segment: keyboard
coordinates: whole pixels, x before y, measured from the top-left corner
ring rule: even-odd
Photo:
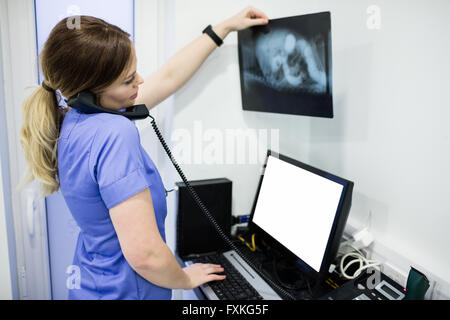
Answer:
[[[186,262],[187,265],[195,263],[202,263],[219,264],[224,268],[225,280],[214,281],[204,284],[200,288],[207,298],[211,300],[261,300],[265,299],[272,300],[280,300],[281,298],[234,250],[233,250],[220,254],[213,254],[199,257]]]

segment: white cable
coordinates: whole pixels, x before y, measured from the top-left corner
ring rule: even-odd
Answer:
[[[377,267],[381,263],[375,260],[371,260],[366,258],[361,251],[349,244],[347,245],[351,246],[355,250],[346,254],[341,258],[340,263],[340,272],[342,276],[348,279],[354,279],[358,277],[361,273],[363,271],[367,269],[373,267]],[[359,263],[359,268],[355,271],[353,275],[348,275],[346,272],[349,267],[355,263]],[[344,266],[344,261],[349,257],[354,258]]]

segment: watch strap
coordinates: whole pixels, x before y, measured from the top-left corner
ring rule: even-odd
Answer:
[[[208,25],[203,31],[202,33],[206,33],[216,44],[219,48],[223,43],[223,40],[214,32],[211,25]]]

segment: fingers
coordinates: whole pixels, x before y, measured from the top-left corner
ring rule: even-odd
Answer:
[[[187,272],[190,279],[190,284],[189,288],[194,288],[199,286],[205,283],[212,281],[224,280],[227,277],[221,273],[225,270],[222,266],[215,264],[210,264],[196,263],[183,269]]]
[[[269,21],[268,17],[261,11],[255,8],[251,7],[250,7],[248,8],[247,9],[247,18],[249,18],[249,22],[248,20],[249,26],[266,25]]]
[[[264,21],[266,20],[268,21],[269,19],[265,13],[258,9],[250,6],[250,7],[247,8],[248,11],[247,16],[252,19],[260,19]]]
[[[256,26],[260,25],[264,25],[268,24],[268,20],[262,19],[252,19],[248,21],[248,27]]]
[[[203,264],[202,267],[205,273],[206,280],[207,282],[212,281],[216,281],[223,280],[227,277],[225,276],[217,273],[221,273],[225,270],[224,269],[221,265],[213,264]]]
[[[224,268],[222,266],[214,264],[206,264],[203,266],[206,273],[207,272],[209,274],[216,273],[220,273],[224,271]]]
[[[243,30],[247,28],[259,25],[265,25],[269,23],[269,20],[266,14],[265,15],[262,11],[251,6],[249,6],[231,18],[225,21],[228,26],[229,30],[234,31],[238,31]]]
[[[208,276],[208,282],[213,281],[218,281],[225,280],[226,278],[226,276],[224,275],[211,274],[209,275]]]

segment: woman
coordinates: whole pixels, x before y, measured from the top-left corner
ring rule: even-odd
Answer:
[[[166,214],[165,190],[159,173],[153,162],[141,145],[138,131],[134,123],[122,116],[109,114],[84,114],[74,109],[59,109],[54,90],[59,90],[63,96],[70,97],[88,89],[97,95],[97,104],[116,111],[135,104],[144,104],[150,109],[171,95],[187,82],[217,46],[214,35],[203,34],[180,51],[159,70],[144,81],[137,72],[135,50],[128,34],[115,26],[93,17],[81,16],[81,28],[68,28],[65,18],[55,26],[46,42],[41,55],[42,70],[46,81],[25,100],[23,107],[24,122],[21,131],[21,143],[29,166],[28,181],[35,179],[40,182],[45,196],[60,189],[73,216],[81,230],[78,240],[73,263],[80,271],[80,286],[69,290],[69,299],[171,299],[171,288],[192,289],[206,282],[224,279],[221,266],[209,264],[195,264],[182,269],[165,243],[164,221]],[[211,29],[223,40],[230,32],[268,23],[266,15],[255,8],[249,7]]]

